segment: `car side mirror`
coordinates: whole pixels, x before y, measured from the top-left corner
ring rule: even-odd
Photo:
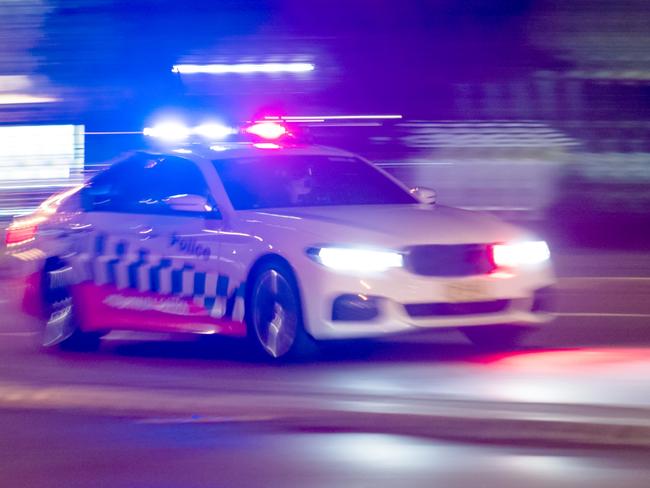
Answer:
[[[169,197],[164,200],[169,209],[174,211],[196,213],[204,213],[213,212],[214,210],[213,206],[209,203],[207,198],[203,196],[192,194],[181,194]]]
[[[410,189],[410,193],[422,203],[432,205],[436,203],[437,197],[435,190],[425,187],[414,187]]]

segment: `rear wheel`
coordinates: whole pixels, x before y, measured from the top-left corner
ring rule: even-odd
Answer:
[[[479,326],[467,327],[462,329],[463,334],[475,345],[483,349],[494,350],[511,349],[521,344],[526,335],[530,333],[533,329],[525,326],[509,325],[495,325],[493,326]]]
[[[42,345],[48,349],[58,345],[61,349],[72,350],[96,350],[100,344],[101,333],[89,333],[81,331],[78,315],[76,314],[74,302],[70,290],[68,275],[71,271],[70,267],[60,262],[49,264],[44,271],[43,280],[43,297],[45,313],[45,320],[42,338]]]
[[[267,356],[274,359],[305,356],[314,351],[314,341],[307,334],[304,328],[300,298],[297,285],[293,275],[287,267],[279,263],[266,264],[255,274],[251,293],[247,302],[247,311],[246,315],[249,335],[256,348]]]

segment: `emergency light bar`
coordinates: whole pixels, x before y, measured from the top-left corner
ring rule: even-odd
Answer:
[[[157,124],[152,127],[148,127],[143,130],[143,135],[170,142],[181,142],[186,140],[192,136],[196,136],[210,140],[220,140],[237,133],[237,130],[217,123],[207,123],[194,127],[189,127],[179,122],[172,121]]]
[[[205,123],[195,127],[189,127],[177,121],[166,121],[144,129],[142,134],[169,143],[177,143],[184,142],[193,137],[197,137],[206,141],[221,141],[237,134],[241,135],[252,136],[254,140],[277,140],[284,136],[290,136],[291,134],[285,126],[277,122],[265,121],[249,125],[238,130],[234,128],[225,126],[217,123]]]

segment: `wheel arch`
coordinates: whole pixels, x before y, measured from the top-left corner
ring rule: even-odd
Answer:
[[[50,289],[49,285],[47,282],[47,277],[46,272],[55,270],[59,269],[67,264],[67,261],[63,258],[57,255],[53,255],[48,257],[44,260],[43,264],[39,271],[40,277],[39,284],[39,288],[38,292],[40,297],[43,302],[47,299],[46,295]]]
[[[24,277],[24,289],[21,299],[21,308],[22,312],[31,317],[39,319],[44,319],[46,315],[46,304],[49,286],[47,282],[46,273],[50,270],[56,269],[65,263],[59,256],[50,256],[39,262],[29,274]]]

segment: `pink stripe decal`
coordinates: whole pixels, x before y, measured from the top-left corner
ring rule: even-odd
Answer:
[[[170,295],[166,296],[150,292],[141,292],[129,289],[118,289],[113,285],[97,285],[86,282],[74,286],[72,290],[73,298],[85,330],[130,330],[160,332],[183,332],[205,334],[221,334],[242,337],[246,335],[246,327],[244,323],[221,318],[212,318],[205,307],[195,304],[191,299]]]
[[[44,318],[45,312],[41,288],[42,273],[38,272],[29,275],[24,278],[24,292],[21,306],[24,313],[37,318]]]

